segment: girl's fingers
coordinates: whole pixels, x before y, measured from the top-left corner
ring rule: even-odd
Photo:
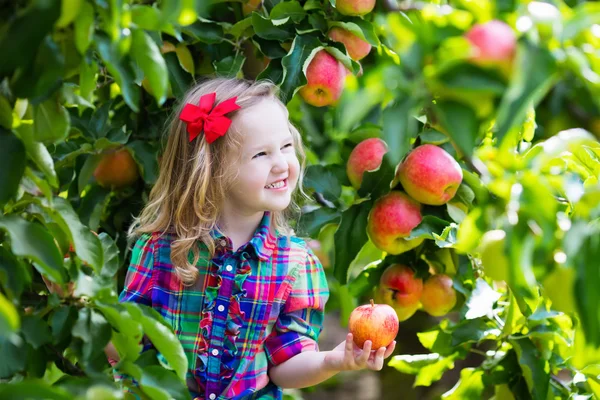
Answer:
[[[353,335],[350,333],[348,333],[346,338],[345,351],[347,353],[348,353],[352,354],[353,348]]]
[[[356,360],[357,365],[365,365],[367,362],[369,358],[371,351],[372,343],[370,340],[366,340],[363,347],[363,352],[360,354]]]
[[[377,350],[374,362],[374,369],[379,370],[383,368],[384,359],[384,355],[386,351],[386,347],[381,347],[381,348]]]
[[[383,358],[387,358],[392,354],[394,350],[396,345],[396,341],[393,341],[387,348],[384,353]]]

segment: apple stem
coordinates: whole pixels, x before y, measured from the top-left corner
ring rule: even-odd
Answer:
[[[374,300],[372,299],[370,299],[371,306],[374,307]]]

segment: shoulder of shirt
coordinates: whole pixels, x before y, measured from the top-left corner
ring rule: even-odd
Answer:
[[[295,260],[298,264],[302,264],[306,263],[308,259],[315,259],[316,257],[308,245],[305,239],[299,237],[294,235],[288,236],[279,236],[277,243],[277,251],[283,253],[287,253],[290,260]]]

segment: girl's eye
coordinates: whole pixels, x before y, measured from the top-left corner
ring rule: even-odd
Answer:
[[[285,145],[284,146],[283,148],[293,147],[293,144],[291,143],[289,143]]]
[[[253,155],[253,159],[261,156],[266,155],[266,152],[262,152],[258,153],[254,156]]]

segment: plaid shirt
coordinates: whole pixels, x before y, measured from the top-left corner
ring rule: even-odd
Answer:
[[[304,351],[318,351],[317,339],[322,328],[324,307],[329,295],[326,278],[320,262],[303,240],[296,237],[274,236],[269,229],[271,218],[267,211],[251,240],[233,253],[230,240],[214,231],[213,235],[217,240],[216,254],[209,264],[207,247],[199,242],[200,259],[198,263],[199,277],[192,287],[185,287],[177,277],[170,256],[170,246],[175,237],[171,234],[142,234],[135,244],[123,291],[118,299],[150,305],[161,314],[180,340],[188,360],[187,384],[193,399],[282,399],[282,390],[270,381],[267,373],[270,366],[277,365]]]

